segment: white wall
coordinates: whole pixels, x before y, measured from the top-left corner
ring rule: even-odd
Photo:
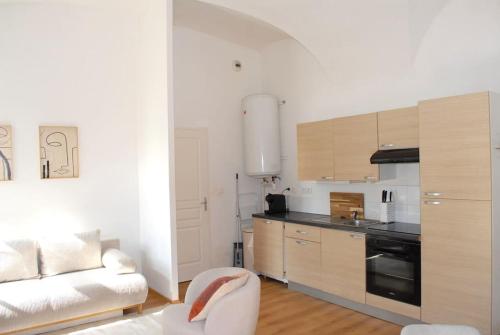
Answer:
[[[335,89],[318,62],[306,49],[293,39],[288,39],[271,44],[262,50],[264,90],[278,96],[287,102],[281,108],[281,132],[283,173],[279,188],[291,187],[292,191],[288,198],[290,208],[294,210],[324,214],[330,214],[329,192],[357,192],[365,194],[365,203],[366,217],[374,219],[379,219],[379,204],[381,197],[381,191],[385,189],[394,191],[397,204],[396,211],[396,217],[397,221],[419,223],[419,164],[400,164],[390,167],[382,166],[383,172],[389,169],[396,170],[396,177],[379,183],[364,183],[356,184],[324,182],[299,182],[297,175],[297,164],[296,127],[297,123],[327,119],[347,114],[348,110],[343,110],[334,104],[337,97]],[[365,112],[371,112],[368,108]]]
[[[323,1],[311,2],[304,0],[280,0],[269,2],[218,0],[202,0],[210,3],[224,6],[261,19],[285,31],[299,43],[291,39],[274,43],[263,50],[264,90],[278,95],[289,102],[282,109],[282,127],[284,163],[283,186],[295,186],[295,193],[311,193],[291,196],[291,208],[326,213],[327,207],[325,200],[327,192],[334,189],[354,190],[365,189],[368,195],[381,186],[375,185],[344,185],[322,184],[305,185],[296,181],[295,152],[295,123],[415,105],[418,100],[485,90],[500,91],[500,0],[475,1],[471,0],[380,0],[369,2],[359,0]],[[398,179],[384,183],[399,187],[399,219],[418,222],[418,191],[414,184],[418,177],[415,167],[399,168]],[[368,204],[379,197],[368,196]]]
[[[137,171],[137,138],[136,53],[137,45],[135,16],[116,7],[100,8],[60,2],[18,3],[1,2],[0,8],[0,121],[13,125],[14,139],[14,181],[0,184],[0,235],[34,233],[55,230],[77,231],[100,228],[104,237],[120,238],[124,250],[140,261],[139,242],[137,238],[139,230]],[[38,125],[78,125],[80,134],[80,179],[41,180],[39,174]]]
[[[175,196],[173,134],[173,125],[172,48],[172,1],[150,0],[145,3],[145,12],[141,18],[140,73],[139,77],[141,85],[138,124],[138,170],[139,174],[140,242],[142,254],[143,273],[147,276],[149,286],[173,300],[178,300],[177,258],[175,212]]]
[[[260,55],[257,51],[205,34],[180,26],[174,26],[174,56],[175,126],[181,128],[208,128],[209,174],[209,199],[212,251],[212,266],[226,266],[232,263],[232,243],[234,239],[235,217],[235,173],[240,172],[240,189],[242,210],[246,216],[255,211],[256,198],[259,191],[258,183],[245,175],[243,167],[242,142],[241,99],[247,95],[261,91],[261,78]],[[240,60],[243,65],[241,72],[234,72],[232,66],[234,60]]]
[[[172,101],[168,99],[168,76],[171,47],[171,2],[162,0],[134,1],[112,0],[104,2],[96,0],[40,1],[2,1],[0,5],[0,122],[13,125],[14,136],[14,181],[0,184],[0,235],[33,235],[54,231],[80,231],[100,228],[104,238],[120,238],[123,249],[141,265],[151,286],[172,299],[177,299],[177,290],[175,233],[175,220],[171,219],[169,170],[172,163],[168,158],[172,143],[169,138],[173,126]],[[80,149],[80,177],[76,179],[41,180],[39,176],[38,125],[78,125]]]

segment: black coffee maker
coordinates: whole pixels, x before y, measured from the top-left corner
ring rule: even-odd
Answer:
[[[268,210],[265,211],[265,214],[276,214],[285,213],[287,212],[286,201],[285,195],[281,194],[272,194],[270,193],[266,195],[265,199],[268,204]]]

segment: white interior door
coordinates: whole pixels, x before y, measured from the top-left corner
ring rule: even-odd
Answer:
[[[208,153],[207,149],[208,135],[207,129],[175,129],[175,158],[176,192],[177,235],[178,253],[178,270],[180,282],[191,280],[199,273],[206,270],[210,267],[210,233],[208,209]]]

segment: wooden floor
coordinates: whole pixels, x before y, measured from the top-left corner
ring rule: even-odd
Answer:
[[[285,334],[289,335],[298,334],[333,335],[399,335],[401,330],[400,326],[368,316],[364,314],[317,299],[298,292],[288,290],[286,285],[270,279],[262,280],[260,315],[256,335]],[[185,293],[189,283],[179,283],[180,300],[184,301]]]
[[[150,288],[149,287],[148,295],[146,301],[143,305],[143,309],[145,310],[160,307],[166,305],[170,303],[170,300],[166,298],[154,290]],[[125,315],[137,312],[137,308],[132,308],[124,310]]]

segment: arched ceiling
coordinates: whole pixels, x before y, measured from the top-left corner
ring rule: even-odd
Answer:
[[[325,71],[336,92],[357,92],[362,97],[366,91],[386,99],[396,96],[405,101],[412,101],[438,94],[462,93],[471,90],[500,88],[498,72],[500,67],[500,46],[497,42],[500,34],[500,0],[300,0],[198,0],[206,3],[223,7],[261,20],[283,31],[295,39],[314,55]]]
[[[231,42],[259,50],[272,43],[286,38],[290,38],[290,36],[273,26],[265,22],[252,17],[230,9],[194,0],[174,0],[174,25],[186,27],[201,32],[220,37]]]

